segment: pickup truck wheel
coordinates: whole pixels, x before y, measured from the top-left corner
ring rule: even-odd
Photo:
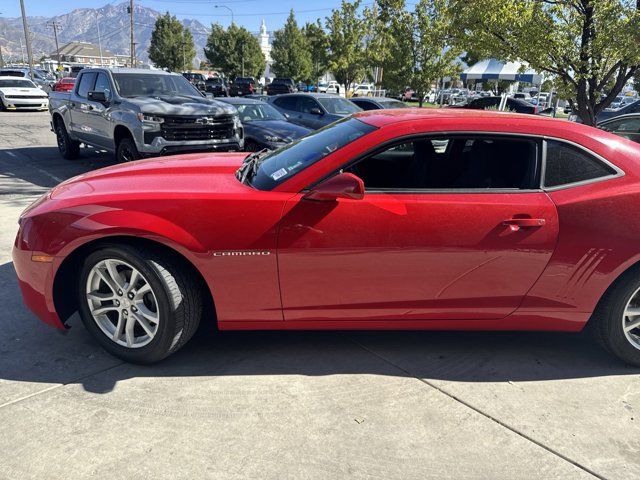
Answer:
[[[62,120],[58,119],[55,123],[55,130],[57,141],[59,151],[63,158],[68,159],[77,159],[80,153],[80,143],[71,139],[68,134]]]
[[[84,325],[101,346],[111,354],[128,362],[148,364],[162,360],[186,344],[196,331],[202,314],[202,294],[200,285],[180,261],[160,252],[149,249],[114,244],[107,245],[91,254],[84,260],[79,278],[78,293],[79,313]]]
[[[116,160],[119,162],[128,162],[137,160],[141,158],[134,141],[130,137],[126,137],[121,139],[118,145],[116,153]]]

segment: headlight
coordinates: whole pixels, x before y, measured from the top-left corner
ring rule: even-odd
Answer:
[[[155,124],[159,124],[164,122],[164,119],[161,117],[146,114],[142,113],[138,113],[137,115],[138,119],[142,122],[152,123]]]
[[[266,140],[273,143],[278,143],[285,142],[285,140],[277,136],[267,135],[264,136],[265,140]]]
[[[237,129],[242,127],[242,123],[241,123],[238,115],[235,115],[233,116],[234,128]]]

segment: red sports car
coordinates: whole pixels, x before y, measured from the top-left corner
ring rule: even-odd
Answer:
[[[471,110],[400,109],[362,112],[332,124],[273,152],[186,155],[145,160],[95,171],[65,181],[23,212],[14,250],[15,267],[26,305],[45,322],[60,329],[75,310],[97,341],[112,354],[129,361],[148,363],[160,360],[185,345],[201,321],[215,322],[221,330],[280,329],[404,329],[581,331],[588,323],[608,349],[630,364],[640,365],[640,145],[609,133],[574,123],[535,116]]]

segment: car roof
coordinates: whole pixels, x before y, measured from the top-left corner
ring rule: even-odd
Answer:
[[[640,113],[631,113],[627,114],[619,115],[612,117],[606,119],[601,122],[598,122],[598,126],[615,121],[618,121],[622,119],[632,118],[636,118],[640,119]]]
[[[401,108],[397,109],[374,110],[358,112],[353,114],[354,117],[374,126],[379,127],[398,122],[412,122],[435,121],[443,119],[463,119],[467,120],[474,119],[481,121],[485,119],[517,120],[518,123],[533,123],[542,121],[551,122],[563,122],[564,124],[577,125],[573,122],[536,115],[476,109],[452,108]]]
[[[265,102],[253,98],[235,97],[219,97],[215,99],[217,100],[231,104],[236,105],[240,105],[244,104],[248,105],[255,104],[259,104],[263,105]]]
[[[276,97],[284,97],[299,96],[303,96],[319,98],[343,98],[337,95],[324,93],[314,92],[299,92],[297,93],[284,94],[273,96]]]
[[[133,73],[138,74],[147,74],[181,76],[183,75],[179,73],[168,72],[161,70],[157,70],[134,68],[105,67],[86,67],[82,69],[81,68],[81,72],[102,71],[109,71],[113,73],[120,73],[129,74]]]
[[[31,79],[27,77],[8,76],[4,76],[0,75],[0,80],[27,80],[31,81]]]

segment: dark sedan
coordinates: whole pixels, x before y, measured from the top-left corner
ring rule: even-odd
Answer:
[[[636,113],[616,117],[605,121],[596,125],[601,129],[631,140],[640,144],[640,113]]]
[[[295,93],[269,97],[269,102],[273,104],[278,110],[287,115],[289,120],[294,123],[314,129],[318,129],[333,122],[362,110],[347,99],[335,95],[311,93]]]
[[[502,100],[502,97],[498,96],[489,96],[475,99],[464,105],[458,105],[447,107],[450,108],[462,108],[469,109],[492,110],[498,110]],[[524,100],[508,97],[506,100],[505,111],[527,114],[537,114],[539,111],[538,107]]]
[[[350,99],[352,103],[364,110],[390,109],[401,108],[410,108],[407,104],[401,101],[392,98],[382,97],[358,97]]]
[[[628,104],[624,107],[614,110],[605,110],[600,113],[596,118],[596,123],[599,124],[611,118],[616,118],[625,115],[631,114],[640,113],[640,100],[639,100],[632,103]],[[577,114],[573,113],[569,115],[569,120],[577,122],[582,123],[581,119]]]
[[[220,100],[235,106],[238,111],[244,130],[245,138],[244,151],[257,151],[266,148],[274,150],[312,131],[308,128],[289,122],[286,117],[271,105],[261,101],[246,98],[228,97]]]

